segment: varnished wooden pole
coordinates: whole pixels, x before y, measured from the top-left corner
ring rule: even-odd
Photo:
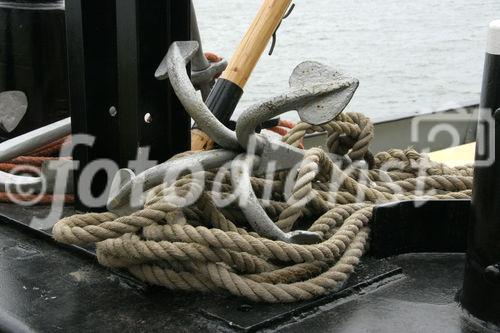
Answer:
[[[285,13],[293,0],[265,0],[258,13],[233,56],[226,70],[222,75],[222,78],[234,83],[243,89],[260,58],[267,46],[270,39],[280,23]]]
[[[264,0],[257,14],[226,69],[212,90],[206,102],[212,112],[223,124],[227,125],[243,93],[243,90],[247,82],[260,58],[290,5],[293,0]],[[195,128],[192,133],[192,150],[206,150],[213,148],[213,143],[206,134]]]

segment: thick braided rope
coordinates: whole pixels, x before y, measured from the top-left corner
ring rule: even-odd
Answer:
[[[324,241],[314,245],[300,245],[271,240],[254,233],[236,203],[223,208],[217,206],[213,196],[229,197],[233,190],[230,174],[225,170],[221,178],[217,170],[204,172],[205,184],[200,184],[192,174],[182,178],[171,185],[161,185],[151,191],[143,209],[128,216],[118,216],[112,213],[76,215],[62,220],[53,227],[54,238],[61,242],[76,245],[96,244],[97,256],[101,264],[110,267],[127,269],[136,277],[150,284],[162,286],[170,289],[197,292],[227,292],[253,301],[270,303],[293,302],[315,298],[340,288],[354,270],[367,247],[373,207],[380,203],[411,199],[470,199],[473,173],[471,167],[450,168],[444,165],[435,163],[412,149],[387,151],[374,155],[372,169],[356,165],[345,171],[332,162],[320,148],[307,151],[299,170],[288,170],[271,181],[253,176],[251,183],[256,195],[261,198],[270,186],[271,199],[261,200],[261,204],[271,218],[285,231],[295,230],[299,225],[320,235]],[[297,125],[283,140],[298,147],[306,133],[327,132],[327,145],[332,153],[347,155],[353,160],[363,160],[369,152],[369,144],[373,137],[373,124],[361,114],[344,114],[334,121],[320,127],[302,123]],[[288,178],[294,180],[293,187],[287,190],[284,182]],[[215,184],[223,193],[213,193],[202,188],[211,189]]]
[[[364,158],[369,150],[369,146],[374,137],[374,127],[371,121],[361,113],[343,113],[335,120],[320,126],[315,126],[302,122],[296,125],[283,139],[284,142],[298,148],[306,134],[327,132],[327,140],[326,145],[330,153],[341,155],[347,155],[353,160],[360,160]]]

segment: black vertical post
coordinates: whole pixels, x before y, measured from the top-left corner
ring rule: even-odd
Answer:
[[[500,21],[491,23],[486,57],[482,98],[481,103],[482,121],[493,118],[495,122],[495,128],[488,128],[484,137],[478,137],[476,159],[478,163],[483,162],[494,153],[495,159],[491,165],[477,165],[475,169],[474,190],[472,204],[472,216],[469,234],[468,250],[464,286],[461,300],[465,309],[477,318],[500,327],[500,160],[500,108]],[[495,147],[489,145],[490,137],[494,135]]]
[[[127,167],[127,162],[134,159],[138,149],[139,125],[138,110],[139,112],[139,74],[138,25],[137,18],[139,14],[137,10],[137,0],[116,0],[116,7],[117,57],[118,83],[118,96],[119,100],[118,105],[117,116],[119,124],[119,132],[117,133],[120,137],[118,150],[120,151],[120,158],[119,163],[121,167]]]
[[[117,161],[119,157],[117,147],[119,140],[117,119],[111,116],[109,110],[118,103],[117,93],[116,44],[116,23],[115,0],[66,0],[66,19],[69,81],[70,93],[70,108],[72,120],[72,134],[88,134],[97,138],[92,148],[81,145],[75,147],[73,158],[79,162],[79,170],[74,174],[77,185],[82,171],[92,161],[105,158]],[[100,173],[93,180],[91,186],[92,192],[96,197],[105,190],[107,179],[105,174]],[[85,211],[100,207],[86,207],[80,199],[78,187],[76,188],[77,200],[77,209]]]
[[[38,1],[0,1],[0,91],[19,90],[24,92],[28,99],[28,108],[27,113],[13,132],[8,132],[0,129],[0,136],[5,139],[12,138],[62,119],[68,117],[69,110],[68,101],[68,87],[66,51],[64,0],[47,0],[42,2]]]
[[[173,41],[190,40],[190,0],[116,0],[117,8],[117,38],[119,93],[118,118],[119,119],[121,163],[123,167],[131,160],[136,157],[138,147],[147,147],[151,148],[150,159],[162,162],[177,153],[188,150],[189,146],[189,138],[190,119],[180,104],[167,81],[157,81],[154,76],[156,69]]]
[[[191,119],[185,111],[182,105],[176,96],[168,80],[163,81],[164,86],[167,90],[167,101],[169,112],[166,120],[169,125],[169,131],[170,137],[169,142],[173,144],[165,151],[171,156],[184,151],[190,150],[191,144]],[[176,41],[191,40],[191,0],[169,0],[169,11],[173,15],[168,15],[169,23],[168,35],[171,42]],[[155,146],[162,146],[161,138],[155,137]],[[188,73],[191,71],[188,68]]]
[[[155,71],[173,41],[190,39],[190,0],[67,0],[68,39],[71,87],[71,104],[73,111],[73,132],[94,134],[98,139],[94,148],[79,147],[75,157],[81,162],[80,169],[99,158],[113,159],[120,167],[129,167],[129,162],[135,159],[140,147],[150,147],[149,160],[164,161],[175,154],[190,149],[190,120],[167,81],[157,81],[154,76]],[[94,192],[96,196],[104,191],[103,184],[107,184],[106,175],[96,176]],[[86,210],[92,208],[81,205],[79,209]],[[113,106],[113,113],[108,112]]]

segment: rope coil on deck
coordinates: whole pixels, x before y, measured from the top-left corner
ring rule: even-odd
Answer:
[[[296,170],[289,170],[273,180],[252,177],[252,185],[256,194],[261,196],[266,185],[272,185],[272,199],[260,202],[268,214],[283,231],[306,229],[322,236],[323,242],[313,245],[297,245],[266,239],[253,232],[236,204],[223,208],[217,207],[214,193],[202,189],[211,188],[217,182],[223,196],[233,192],[230,176],[216,177],[217,169],[204,172],[205,184],[200,183],[194,174],[181,178],[171,185],[161,185],[154,189],[143,209],[129,216],[118,216],[112,213],[76,215],[62,220],[55,225],[53,232],[55,239],[66,244],[85,245],[96,243],[98,262],[108,267],[128,269],[133,275],[145,282],[175,290],[203,292],[227,292],[256,302],[279,303],[306,300],[321,296],[341,287],[355,269],[369,245],[370,223],[374,206],[381,203],[419,198],[426,199],[469,199],[471,195],[473,170],[471,166],[452,168],[433,162],[413,149],[391,150],[372,156],[369,151],[369,145],[374,135],[372,122],[361,114],[348,113],[323,126],[314,126],[304,123],[297,124],[283,139],[289,144],[298,147],[307,133],[326,132],[328,151],[347,156],[353,161],[366,160],[371,168],[352,168],[347,172],[333,163],[322,149],[316,148],[307,151],[296,176],[291,195],[286,200],[284,180]],[[419,191],[433,190],[432,195],[419,195]],[[186,202],[190,202],[199,195],[194,204],[184,207]]]

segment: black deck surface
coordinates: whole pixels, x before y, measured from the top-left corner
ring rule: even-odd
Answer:
[[[433,254],[407,255],[386,259],[365,258],[344,289],[318,300],[298,304],[270,305],[255,304],[229,295],[207,295],[180,293],[146,286],[123,271],[112,271],[98,265],[91,253],[60,245],[36,232],[27,230],[12,222],[13,215],[26,216],[27,208],[14,213],[15,208],[9,206],[2,210],[5,216],[9,211],[10,218],[4,217],[0,223],[0,331],[13,332],[33,331],[38,332],[131,332],[265,331],[318,332],[476,332],[462,318],[462,311],[455,302],[455,297],[461,286],[464,254]]]

